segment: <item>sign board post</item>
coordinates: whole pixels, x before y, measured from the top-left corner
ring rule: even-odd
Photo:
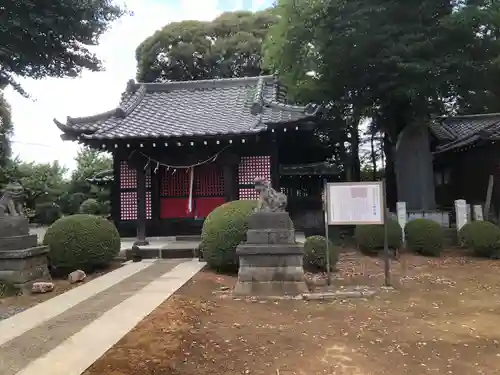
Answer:
[[[390,259],[391,255],[388,243],[388,228],[389,212],[387,206],[386,192],[386,188],[385,177],[382,183],[382,200],[383,214],[384,236],[384,285],[387,287],[391,286],[390,273]]]
[[[324,211],[325,231],[326,246],[325,253],[326,257],[327,277],[327,285],[330,286],[331,284],[331,272],[329,244],[329,227],[328,216],[327,197],[326,199],[327,193],[327,189],[328,184],[326,178],[324,181],[323,195],[322,198]]]
[[[325,183],[325,229],[328,234],[328,225],[384,225],[385,280],[387,286],[390,286],[390,255],[388,247],[387,219],[388,217],[385,195],[385,181],[375,181],[373,182],[349,182]],[[329,252],[327,251],[327,257],[328,277],[330,277],[329,261]]]

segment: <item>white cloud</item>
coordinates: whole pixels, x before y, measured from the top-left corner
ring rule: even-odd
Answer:
[[[25,161],[48,162],[58,160],[69,168],[74,168],[74,157],[78,148],[77,143],[60,141],[60,132],[51,120],[55,117],[63,121],[68,115],[73,117],[91,115],[114,108],[128,80],[136,76],[135,49],[140,42],[156,30],[171,22],[186,19],[211,20],[221,12],[217,8],[218,0],[182,0],[175,4],[151,0],[128,0],[127,5],[133,12],[133,16],[126,16],[119,20],[102,38],[95,52],[104,60],[106,71],[96,73],[84,72],[81,77],[74,79],[21,80],[24,89],[30,93],[35,100],[24,99],[10,88],[6,89],[6,98],[12,106],[12,112],[15,129],[13,151]]]

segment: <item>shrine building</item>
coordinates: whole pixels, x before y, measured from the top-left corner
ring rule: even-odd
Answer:
[[[333,168],[323,162],[329,157],[327,149],[318,146],[318,138],[313,134],[320,110],[317,105],[298,106],[285,102],[286,92],[275,75],[255,77],[159,83],[138,83],[130,81],[118,107],[106,112],[87,117],[67,118],[65,123],[53,120],[63,134],[62,139],[75,141],[93,148],[112,153],[114,164],[111,181],[111,216],[122,236],[137,236],[138,243],[146,242],[146,236],[163,236],[199,234],[205,217],[214,209],[225,202],[240,199],[258,199],[252,183],[255,177],[266,177],[275,189],[285,192],[290,198],[290,211],[299,211],[314,204],[321,208],[321,186],[325,176],[337,176]]]

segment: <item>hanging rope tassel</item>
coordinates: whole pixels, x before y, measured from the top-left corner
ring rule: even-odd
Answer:
[[[189,170],[190,175],[189,178],[189,192],[188,205],[187,210],[188,208],[188,213],[191,213],[193,209],[193,195],[194,175],[194,167],[190,167]]]

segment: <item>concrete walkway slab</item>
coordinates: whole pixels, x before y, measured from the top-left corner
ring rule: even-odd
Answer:
[[[32,362],[15,375],[38,375],[42,374],[59,375],[80,375],[91,365],[133,328],[145,317],[167,299],[193,276],[203,268],[205,263],[195,260],[183,262],[143,288],[132,296],[108,311],[77,333],[70,337],[60,345],[43,356]]]
[[[57,316],[0,346],[0,375],[14,375],[33,361],[55,348],[71,336],[78,332],[108,311],[136,293],[147,285],[178,265],[178,260],[157,262],[105,290],[70,308]]]
[[[99,277],[89,282],[53,298],[22,312],[0,322],[0,346],[18,336],[51,319],[76,305],[81,302],[105,290],[144,269],[151,266],[153,262],[128,263],[118,269]]]

